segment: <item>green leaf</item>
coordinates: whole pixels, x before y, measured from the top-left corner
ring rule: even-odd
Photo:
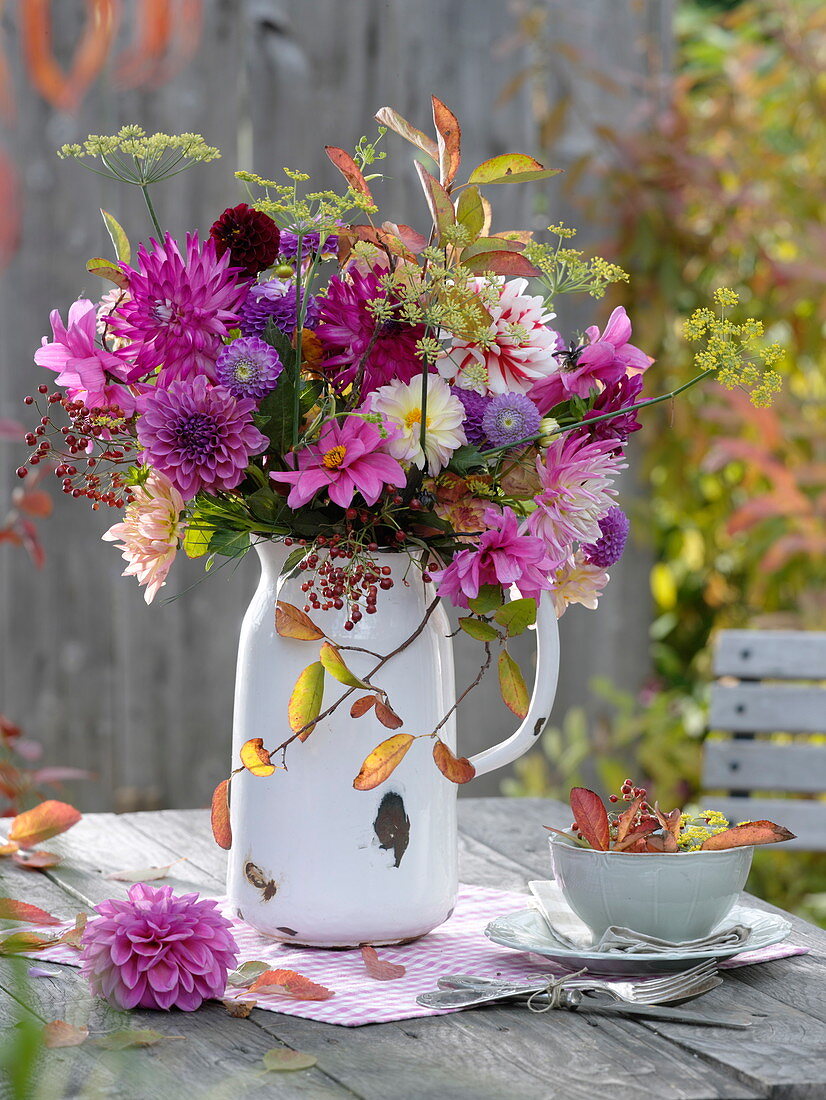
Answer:
[[[277,494],[270,487],[261,487],[247,497],[247,504],[254,516],[268,523],[275,524],[279,521],[285,509],[285,501],[283,497]]]
[[[227,984],[233,987],[247,987],[258,977],[270,969],[270,965],[266,962],[254,960],[248,960],[240,965],[237,969],[228,973],[227,978]]]
[[[537,609],[536,599],[531,598],[520,598],[505,604],[494,613],[494,620],[506,628],[508,637],[513,637],[522,633],[536,621]]]
[[[292,345],[290,338],[279,329],[271,317],[267,322],[261,338],[275,349],[285,367],[295,361],[295,350]]]
[[[472,184],[497,184],[525,182],[550,178],[560,173],[561,169],[546,169],[537,161],[528,155],[510,153],[500,155],[483,162],[470,175],[468,182]]]
[[[111,281],[121,289],[124,290],[128,289],[128,280],[123,271],[109,260],[97,257],[86,262],[86,270],[90,273]]]
[[[294,405],[294,383],[291,371],[285,369],[281,374],[276,388],[260,402],[259,411],[262,417],[261,430],[269,439],[273,449],[280,454],[285,454],[292,446],[293,409]]]
[[[370,687],[356,676],[347,666],[338,649],[326,641],[321,648],[319,658],[321,663],[328,673],[345,686],[368,688]]]
[[[199,526],[188,526],[185,531],[183,542],[183,548],[188,558],[195,559],[203,556],[208,552],[211,539],[215,532],[212,528],[206,528]],[[197,519],[193,522],[197,523]]]
[[[216,530],[210,538],[209,547],[210,554],[218,554],[230,558],[242,557],[250,548],[250,539],[249,532],[243,532],[228,530]]]
[[[292,732],[304,731],[299,734],[299,740],[304,741],[313,731],[315,725],[311,725],[320,713],[324,694],[325,666],[319,660],[306,667],[299,676],[291,695],[288,705],[288,720]]]
[[[264,1069],[272,1072],[293,1071],[311,1068],[317,1064],[317,1056],[285,1048],[273,1048],[265,1053],[262,1060]]]
[[[100,212],[116,253],[118,260],[124,263],[129,263],[131,258],[131,246],[128,238],[124,230],[115,218],[109,213],[101,208]]]
[[[95,1040],[95,1044],[107,1050],[119,1051],[131,1048],[152,1046],[167,1039],[180,1039],[184,1036],[171,1036],[150,1028],[125,1028],[100,1037]]]
[[[467,229],[473,242],[478,238],[485,224],[485,214],[480,193],[477,187],[472,186],[462,191],[458,201],[456,211],[456,221]]]
[[[459,625],[462,630],[471,637],[477,640],[484,642],[493,641],[500,637],[498,631],[488,623],[476,618],[468,617],[459,618]]]
[[[487,469],[487,465],[478,448],[472,445],[463,445],[453,452],[448,467],[451,471],[463,476],[476,469]]]
[[[485,252],[498,251],[520,252],[523,247],[522,243],[499,237],[480,237],[474,242],[466,246],[461,253],[461,260],[462,264]]]
[[[504,703],[516,716],[522,719],[527,715],[529,704],[529,698],[527,688],[518,665],[505,649],[500,654],[498,662],[498,671],[500,691]]]
[[[502,605],[504,599],[501,587],[497,585],[484,585],[480,587],[478,597],[468,600],[469,608],[478,615],[484,615],[494,611]]]

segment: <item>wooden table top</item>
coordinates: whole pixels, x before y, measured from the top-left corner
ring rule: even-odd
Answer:
[[[191,1014],[136,1011],[126,1019],[99,1000],[91,1000],[79,971],[63,967],[60,980],[31,980],[25,1009],[44,1022],[60,1018],[89,1027],[93,1035],[126,1026],[148,1027],[186,1039],[114,1054],[89,1045],[43,1052],[44,1098],[101,1096],[131,1100],[184,1098],[188,1089],[194,1100],[263,1097],[468,1100],[592,1100],[617,1096],[646,1096],[661,1100],[747,1100],[754,1097],[812,1100],[826,1096],[826,932],[792,916],[795,942],[810,947],[811,954],[725,972],[725,983],[702,999],[709,1011],[745,1008],[768,1014],[748,1032],[560,1013],[535,1017],[521,1007],[500,1007],[349,1029],[255,1009],[248,1019],[232,1019],[218,1002]],[[47,845],[66,859],[47,873],[25,871],[4,860],[0,866],[0,894],[32,902],[54,914],[67,917],[106,898],[125,895],[128,885],[105,879],[109,871],[166,864],[185,856],[165,880],[177,890],[194,889],[211,896],[222,893],[226,854],[212,841],[207,811],[166,811],[152,813],[87,815],[76,827]],[[528,879],[548,876],[547,846],[541,824],[565,825],[571,812],[559,804],[537,799],[513,800],[491,798],[459,800],[461,875],[464,882],[526,892]],[[257,1074],[264,1052],[280,1045],[318,1056],[317,1066],[300,1072]],[[18,1017],[9,960],[0,959],[0,1028],[8,1028]],[[11,1095],[0,1080],[0,1097]],[[773,908],[749,897],[749,904]]]

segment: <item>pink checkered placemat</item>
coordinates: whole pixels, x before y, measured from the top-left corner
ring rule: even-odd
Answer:
[[[238,966],[244,961],[255,960],[269,963],[272,969],[290,969],[334,991],[334,996],[326,1001],[298,1001],[257,990],[252,996],[244,990],[228,988],[225,997],[240,1000],[255,1000],[258,1008],[344,1026],[354,1026],[445,1014],[416,1004],[416,996],[436,988],[439,977],[447,973],[464,972],[519,981],[564,974],[564,969],[535,955],[515,951],[490,942],[483,933],[490,920],[527,907],[530,899],[525,895],[462,884],[455,912],[447,922],[420,940],[407,945],[378,948],[379,958],[406,966],[404,977],[382,982],[368,976],[359,950],[333,951],[288,946],[269,940],[223,909],[233,925],[233,933],[240,949]],[[724,967],[740,966],[805,953],[809,949],[784,943],[747,953],[720,964]],[[80,966],[78,952],[61,944],[36,953],[37,960]]]

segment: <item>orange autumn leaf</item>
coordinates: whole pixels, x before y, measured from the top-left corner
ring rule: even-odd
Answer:
[[[275,620],[276,631],[280,636],[301,640],[318,640],[324,638],[324,634],[303,611],[291,604],[283,601],[278,601],[276,605]]]
[[[317,660],[302,671],[295,684],[288,703],[288,720],[290,728],[294,733],[298,733],[299,740],[303,742],[308,738],[315,728],[314,722],[321,710],[324,692],[325,671],[323,664]]]
[[[271,764],[269,752],[265,749],[262,738],[253,738],[246,741],[240,750],[240,759],[245,768],[254,775],[260,777],[267,777],[273,774],[275,770],[275,766]]]
[[[473,779],[476,773],[475,767],[466,757],[457,757],[443,741],[437,740],[434,746],[433,753],[434,760],[441,773],[454,784],[464,784]]]
[[[229,791],[230,779],[225,779],[217,785],[212,796],[211,811],[211,825],[214,839],[222,849],[229,850],[232,844],[232,836],[229,809]]]
[[[577,830],[594,849],[604,851],[610,848],[610,832],[609,819],[604,805],[598,795],[586,788],[574,787],[570,794],[570,803],[577,825]]]
[[[406,733],[394,735],[381,743],[366,757],[356,778],[353,783],[355,789],[364,791],[373,789],[385,781],[401,761],[415,739],[413,735]]]
[[[709,851],[724,850],[736,847],[776,843],[796,838],[795,835],[785,828],[767,820],[743,823],[711,836],[702,843],[701,850]]]
[[[529,696],[520,668],[507,651],[503,649],[498,660],[498,674],[501,697],[506,706],[520,719],[524,719],[528,712],[529,706]]]
[[[55,939],[42,936],[30,931],[19,931],[6,936],[0,939],[0,956],[5,956],[17,954],[29,954],[53,946]]]
[[[378,981],[385,981],[398,979],[406,974],[406,968],[402,965],[379,958],[375,948],[366,944],[361,946],[361,953],[365,968],[369,976]]]
[[[387,728],[391,729],[398,729],[404,724],[402,719],[397,715],[389,705],[377,699],[375,705],[375,715],[379,722]]]
[[[297,972],[287,969],[265,970],[248,988],[247,993],[253,993],[257,991],[289,997],[298,1000],[324,1001],[330,998],[334,995],[333,991],[315,983]]]
[[[457,118],[449,108],[435,96],[431,96],[433,119],[437,134],[438,161],[440,172],[440,181],[444,187],[449,188],[455,177],[460,163],[461,128]]]
[[[7,839],[14,841],[22,848],[29,848],[41,842],[64,832],[79,821],[82,816],[72,805],[55,800],[47,800],[15,817]]]
[[[18,921],[32,924],[52,926],[58,925],[62,922],[42,909],[32,904],[7,897],[0,897],[0,919]]]
[[[57,1048],[77,1046],[83,1043],[89,1037],[89,1029],[85,1027],[72,1025],[61,1019],[57,1019],[46,1024],[43,1033],[44,1046],[48,1048]]]
[[[368,695],[362,697],[354,702],[350,709],[350,717],[357,718],[361,717],[371,709],[377,701],[376,695]]]
[[[11,855],[12,861],[19,866],[31,870],[43,870],[57,865],[62,861],[62,857],[52,853],[40,850],[41,851],[23,852],[17,852]]]
[[[370,189],[362,173],[351,155],[344,150],[334,146],[325,146],[325,151],[328,157],[354,191],[363,195],[373,204],[373,199]]]

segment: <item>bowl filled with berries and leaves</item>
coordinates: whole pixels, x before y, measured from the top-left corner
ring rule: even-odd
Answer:
[[[730,912],[747,880],[755,845],[791,840],[795,834],[769,821],[744,822],[733,825],[718,811],[684,812],[677,808],[667,812],[648,800],[648,792],[626,779],[619,794],[610,796],[610,811],[596,793],[585,788],[573,787],[569,798],[574,817],[570,830],[549,829],[552,871],[570,908],[599,937],[612,925],[675,942],[707,936]]]

